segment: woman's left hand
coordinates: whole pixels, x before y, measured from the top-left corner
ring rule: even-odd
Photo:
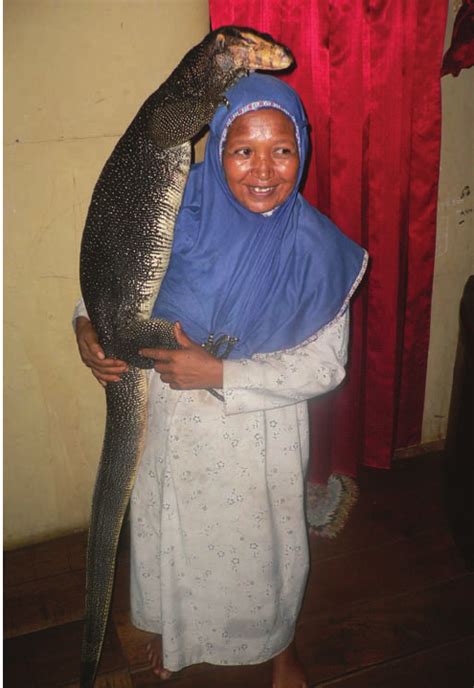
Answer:
[[[140,355],[155,360],[154,368],[160,375],[161,380],[166,383],[173,389],[179,390],[192,389],[223,388],[223,362],[210,354],[201,346],[187,337],[179,323],[175,323],[174,328],[175,337],[180,349],[176,350],[171,350],[148,348],[140,349]]]

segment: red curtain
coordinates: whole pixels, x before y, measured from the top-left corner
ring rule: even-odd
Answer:
[[[359,463],[388,469],[395,448],[420,442],[429,333],[440,143],[440,73],[447,7],[447,0],[241,0],[210,0],[212,28],[224,25],[250,26],[272,35],[292,49],[298,66],[286,79],[301,94],[311,125],[312,157],[303,195],[330,218],[349,236],[368,249],[371,259],[368,275],[353,302],[350,359],[347,379],[342,389],[311,403],[312,437],[311,481],[324,481],[331,471],[355,477]]]

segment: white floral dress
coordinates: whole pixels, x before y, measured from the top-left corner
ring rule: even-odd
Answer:
[[[350,312],[346,311],[302,345],[283,352],[256,355],[248,360],[224,360],[224,403],[204,390],[172,391],[153,370],[149,374],[149,403],[147,439],[131,501],[131,619],[138,628],[163,635],[163,664],[172,672],[194,663],[247,664],[264,662],[279,653],[292,641],[308,573],[308,551],[304,504],[304,480],[309,451],[309,435],[306,399],[334,390],[345,377]],[[82,301],[77,306],[73,317],[88,316]]]
[[[133,624],[142,629],[163,635],[163,666],[173,671],[200,661],[216,664],[250,664],[266,661],[283,650],[292,640],[308,574],[308,550],[304,506],[304,479],[308,458],[308,423],[306,399],[334,389],[343,379],[346,360],[349,317],[347,311],[305,343],[289,351],[224,362],[224,403],[205,391],[174,391],[161,381],[159,375],[151,370],[147,441],[131,501],[132,559],[131,571],[131,604]]]

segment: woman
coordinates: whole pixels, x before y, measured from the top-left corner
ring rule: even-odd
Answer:
[[[150,396],[147,440],[131,502],[132,558],[131,582],[132,620],[137,627],[157,634],[147,649],[154,670],[162,679],[190,663],[251,664],[273,659],[273,688],[302,688],[308,685],[294,648],[294,632],[308,573],[308,550],[304,511],[304,476],[308,458],[307,399],[335,388],[343,380],[348,338],[348,302],[365,270],[367,255],[298,194],[308,147],[307,124],[299,98],[291,88],[273,77],[254,75],[243,79],[227,93],[229,104],[218,109],[211,124],[204,162],[192,168],[178,220],[170,265],[152,315],[173,321],[180,350],[143,349],[141,353],[154,359],[157,374],[150,373]],[[105,358],[85,313],[79,309],[76,329],[81,356],[102,384],[118,382],[127,363]]]

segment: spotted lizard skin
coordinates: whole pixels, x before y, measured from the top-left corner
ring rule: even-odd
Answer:
[[[82,241],[80,265],[81,290],[88,313],[106,356],[128,361],[130,370],[117,382],[106,386],[107,415],[104,442],[94,490],[88,545],[86,583],[86,605],[80,679],[80,688],[91,688],[94,684],[109,613],[118,540],[144,443],[147,411],[147,376],[145,370],[154,363],[137,355],[138,349],[144,347],[177,348],[172,323],[149,318],[170,258],[174,226],[191,162],[191,140],[211,119],[217,107],[225,101],[223,92],[253,69],[284,69],[293,62],[289,51],[270,37],[249,29],[224,27],[209,34],[187,54],[166,81],[144,103],[108,159],[93,192]]]

